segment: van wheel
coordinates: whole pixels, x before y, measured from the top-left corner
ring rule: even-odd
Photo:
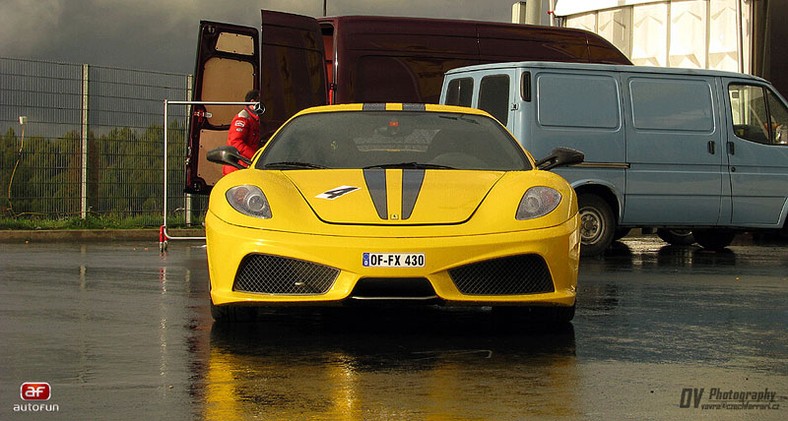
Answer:
[[[695,239],[700,246],[706,249],[716,251],[720,251],[731,244],[736,234],[734,231],[725,230],[706,229],[702,230],[697,230],[693,231]]]
[[[631,228],[617,228],[614,233],[613,240],[616,241],[621,239],[625,237],[631,232]]]
[[[659,238],[668,243],[672,245],[680,245],[685,246],[694,244],[696,241],[692,231],[691,230],[673,229],[658,229],[656,233]]]
[[[593,194],[581,194],[578,198],[580,220],[581,250],[581,256],[594,256],[602,254],[607,247],[612,243],[616,229],[615,222],[611,208],[603,199]]]

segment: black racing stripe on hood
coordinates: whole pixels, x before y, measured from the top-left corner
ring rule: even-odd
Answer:
[[[379,168],[373,168],[371,169],[364,169],[363,174],[366,185],[378,215],[382,219],[388,219],[387,201],[386,182],[386,170]]]
[[[386,104],[384,103],[364,103],[362,107],[362,111],[386,111]]]
[[[425,174],[425,170],[420,169],[416,170],[409,169],[405,169],[402,176],[403,178],[402,183],[403,187],[402,198],[402,219],[405,220],[410,218],[414,208],[422,186]]]
[[[426,108],[425,104],[418,103],[406,103],[402,105],[403,109],[403,111],[424,111],[427,109]]]

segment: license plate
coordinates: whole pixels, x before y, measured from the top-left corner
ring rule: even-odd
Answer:
[[[362,256],[363,267],[377,267],[400,268],[424,267],[425,263],[425,257],[424,253],[379,253],[365,252]]]

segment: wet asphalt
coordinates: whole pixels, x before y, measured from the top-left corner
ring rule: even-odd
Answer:
[[[199,241],[171,241],[167,253],[160,254],[157,241],[4,243],[0,248],[0,419],[153,419],[157,420],[424,419],[457,420],[561,419],[788,419],[788,243],[782,240],[745,237],[723,252],[707,252],[698,248],[666,246],[654,236],[636,236],[618,243],[603,257],[581,261],[577,315],[571,324],[557,328],[498,319],[486,310],[407,308],[271,311],[255,324],[214,325],[209,313],[205,248]],[[49,400],[23,400],[21,392],[33,383],[49,383]]]

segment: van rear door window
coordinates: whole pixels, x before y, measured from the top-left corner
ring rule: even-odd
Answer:
[[[478,108],[488,112],[501,122],[504,126],[508,124],[509,100],[509,75],[493,75],[484,77],[480,82],[479,101]]]
[[[539,74],[537,78],[537,96],[538,106],[537,110],[539,123],[544,126],[608,129],[615,129],[620,127],[620,110],[618,98],[618,90],[616,82],[612,77],[602,76],[562,74]]]
[[[632,78],[629,83],[632,103],[633,124],[636,129],[645,130],[658,130],[704,132],[710,133],[714,131],[713,105],[710,85],[707,81],[666,79]]]
[[[472,104],[473,90],[474,84],[472,78],[459,78],[449,81],[446,94],[446,105],[454,105],[470,107]]]

